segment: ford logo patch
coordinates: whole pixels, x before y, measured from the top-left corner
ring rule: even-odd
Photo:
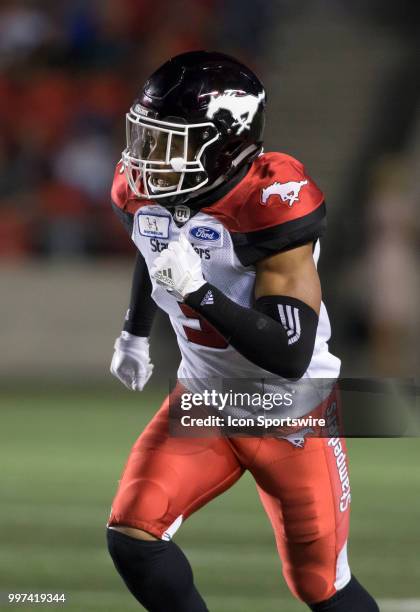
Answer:
[[[219,232],[212,227],[202,226],[197,226],[190,229],[190,234],[194,239],[205,242],[210,241],[214,242],[219,240],[221,236]]]

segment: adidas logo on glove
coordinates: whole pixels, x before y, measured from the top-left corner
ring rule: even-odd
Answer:
[[[157,282],[169,288],[173,286],[174,284],[172,277],[172,273],[171,268],[166,268],[159,271],[157,271],[154,276]]]

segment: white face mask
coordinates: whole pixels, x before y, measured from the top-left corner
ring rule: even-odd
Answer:
[[[219,138],[220,134],[212,122],[189,124],[176,123],[149,118],[142,113],[143,108],[137,103],[126,116],[126,129],[127,145],[122,154],[122,161],[129,186],[136,196],[148,199],[156,199],[191,192],[201,188],[208,182],[207,174],[201,160],[204,150]]]

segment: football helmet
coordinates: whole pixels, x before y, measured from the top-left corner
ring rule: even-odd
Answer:
[[[263,85],[251,70],[230,56],[216,52],[194,51],[179,55],[169,60],[150,76],[126,116],[126,147],[122,154],[122,161],[127,181],[133,193],[138,197],[160,201],[164,205],[178,205],[209,191],[232,178],[245,164],[249,163],[261,152],[264,126],[265,92]]]

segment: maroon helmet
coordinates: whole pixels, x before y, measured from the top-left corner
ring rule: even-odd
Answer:
[[[127,145],[121,156],[128,183],[132,191],[139,197],[160,201],[164,205],[180,204],[206,193],[232,178],[244,165],[249,163],[261,152],[264,126],[265,91],[260,81],[251,70],[233,58],[220,53],[201,51],[195,51],[179,55],[169,60],[150,76],[126,117]]]

